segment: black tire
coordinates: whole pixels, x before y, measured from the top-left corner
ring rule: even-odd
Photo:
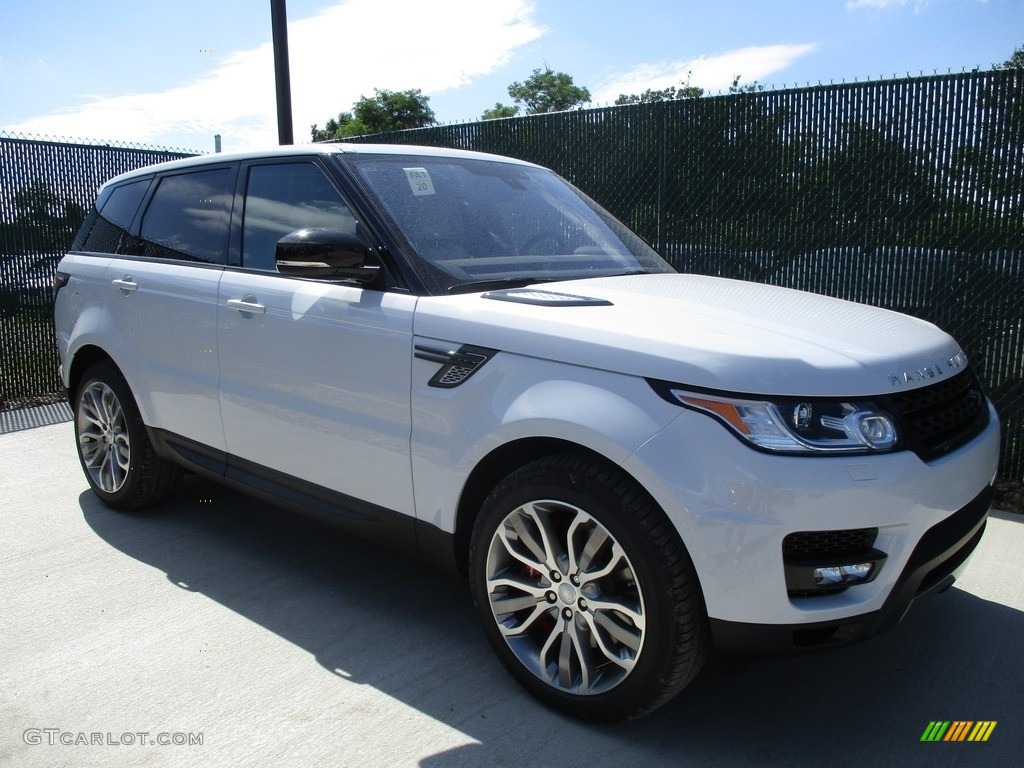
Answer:
[[[550,456],[524,466],[503,480],[486,499],[473,529],[469,560],[471,590],[489,642],[509,672],[535,697],[570,716],[593,721],[618,721],[649,713],[681,691],[701,671],[710,650],[709,624],[694,566],[674,527],[648,494],[622,471],[584,454],[569,453]]]
[[[109,364],[101,362],[91,365],[83,375],[75,392],[73,401],[76,443],[81,464],[92,490],[106,504],[119,510],[136,510],[159,503],[174,489],[183,474],[180,467],[159,458],[154,450],[134,399],[127,384],[119,372]]]

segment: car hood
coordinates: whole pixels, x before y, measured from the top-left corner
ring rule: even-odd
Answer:
[[[415,330],[416,336],[493,348],[512,353],[673,382],[688,386],[748,394],[806,396],[866,396],[914,388],[953,374],[967,363],[954,339],[927,322],[882,309],[780,287],[696,275],[654,274],[564,281],[527,288],[421,299],[417,305]]]

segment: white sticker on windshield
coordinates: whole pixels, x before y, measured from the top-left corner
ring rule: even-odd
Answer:
[[[406,174],[413,194],[417,196],[426,195],[435,195],[434,187],[428,171],[424,168],[403,168]]]

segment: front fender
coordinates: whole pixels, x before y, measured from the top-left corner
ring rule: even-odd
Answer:
[[[547,438],[581,446],[619,465],[681,412],[657,396],[643,378],[500,352],[465,382],[450,390],[426,385],[437,370],[437,364],[418,360],[413,365],[412,408],[412,466],[417,518],[450,533],[455,531],[459,497],[474,468],[491,453],[510,443],[532,438]]]

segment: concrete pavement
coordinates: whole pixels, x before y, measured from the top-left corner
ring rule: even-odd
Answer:
[[[568,720],[535,704],[507,676],[484,642],[463,583],[392,553],[191,477],[171,503],[141,514],[121,514],[105,508],[89,492],[75,455],[70,423],[0,434],[0,549],[0,764],[23,766],[417,766],[808,766],[1018,766],[1024,747],[1024,517],[996,513],[967,571],[954,588],[917,606],[896,630],[853,648],[726,670],[715,664],[683,695],[647,719],[615,727],[597,727]],[[932,720],[995,720],[997,725],[986,743],[922,743],[919,738]]]

